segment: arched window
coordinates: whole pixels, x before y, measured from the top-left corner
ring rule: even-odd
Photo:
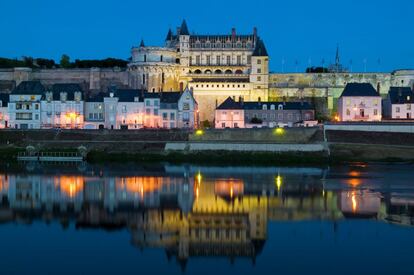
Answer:
[[[201,74],[201,70],[198,69],[193,72],[196,74]]]
[[[237,70],[236,69],[235,74],[243,74],[243,71],[241,70]]]
[[[281,104],[278,105],[278,110],[283,110],[283,105]]]
[[[212,71],[208,69],[207,71],[206,69],[204,73],[207,74],[211,74],[212,72]]]
[[[220,69],[216,69],[218,70],[215,70],[215,74],[222,74],[222,71]]]
[[[263,110],[267,110],[267,105],[265,104],[263,104],[262,107]]]
[[[275,110],[275,105],[273,103],[270,107],[271,110]]]
[[[225,74],[232,74],[232,71],[231,70],[227,70],[226,69]]]

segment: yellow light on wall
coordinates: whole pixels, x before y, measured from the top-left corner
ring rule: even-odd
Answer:
[[[204,131],[200,129],[198,130],[196,130],[195,134],[198,136],[200,136],[204,134]]]
[[[279,174],[276,178],[275,182],[276,180],[276,184],[277,190],[279,192],[281,188],[282,184],[282,179],[280,175]]]
[[[278,135],[283,135],[285,132],[286,131],[282,128],[276,128],[275,130],[275,134]]]

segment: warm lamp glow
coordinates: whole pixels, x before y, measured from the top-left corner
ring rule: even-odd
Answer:
[[[276,128],[275,130],[275,134],[278,135],[283,135],[285,132],[286,131],[282,128]]]
[[[198,130],[196,130],[195,134],[198,136],[200,136],[204,134],[204,131],[200,129]]]

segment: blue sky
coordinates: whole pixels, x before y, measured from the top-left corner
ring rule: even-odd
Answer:
[[[118,58],[129,58],[131,46],[139,44],[140,39],[144,38],[146,45],[162,45],[169,27],[175,29],[185,17],[191,32],[212,34],[219,33],[229,33],[232,27],[236,27],[238,33],[251,33],[253,26],[257,26],[259,34],[265,42],[269,53],[272,71],[281,72],[284,59],[284,72],[294,72],[298,61],[297,71],[303,71],[310,64],[321,65],[323,58],[326,64],[333,62],[337,44],[339,44],[342,64],[349,67],[352,61],[352,71],[365,71],[364,59],[367,71],[388,71],[404,68],[414,68],[414,1],[408,0],[349,0],[345,1],[323,0],[289,0],[279,1],[249,0],[174,1],[102,0],[73,0],[69,1],[51,0],[0,0],[0,9],[2,13],[0,20],[0,57],[20,57],[24,55],[38,57],[52,58],[58,60],[63,53],[68,54],[72,59],[117,57]]]

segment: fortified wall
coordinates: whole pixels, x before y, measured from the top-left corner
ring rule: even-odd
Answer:
[[[9,92],[21,82],[31,80],[39,80],[47,87],[57,83],[78,83],[86,91],[106,91],[109,86],[116,85],[120,88],[127,88],[131,86],[129,73],[125,69],[115,68],[106,68],[76,69],[41,69],[19,68],[15,68],[11,69],[0,69],[0,92]]]

